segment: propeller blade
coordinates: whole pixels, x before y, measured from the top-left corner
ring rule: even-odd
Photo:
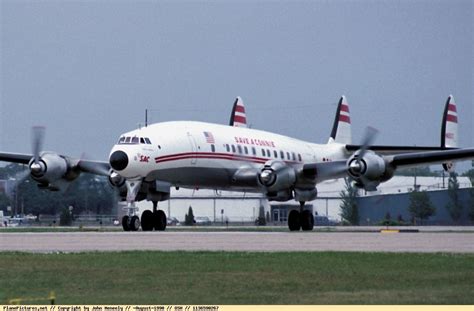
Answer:
[[[42,126],[35,126],[33,127],[32,128],[32,150],[35,164],[38,164],[40,157],[40,153],[42,150],[43,145],[45,128]]]
[[[370,126],[366,128],[361,144],[362,146],[358,155],[359,159],[363,157],[368,149],[373,143],[378,133],[378,130]]]
[[[110,167],[109,163],[96,161],[86,160],[81,159],[77,164],[77,168],[84,172],[100,175],[105,176],[109,176]]]

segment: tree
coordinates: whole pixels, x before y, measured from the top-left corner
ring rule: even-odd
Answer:
[[[450,201],[446,206],[446,208],[448,211],[453,221],[458,222],[461,216],[463,206],[460,202],[459,197],[459,183],[457,179],[457,175],[454,171],[453,173],[450,173],[450,176],[448,182],[448,194],[451,200]]]
[[[358,189],[354,186],[352,184],[350,180],[346,178],[345,181],[345,190],[340,192],[340,196],[342,200],[340,207],[341,211],[340,215],[345,222],[352,225],[359,225],[359,219],[358,208],[356,200],[358,196]]]
[[[192,208],[193,207],[189,206],[188,212],[189,213],[185,214],[185,225],[191,226],[194,225],[195,222]]]
[[[427,219],[431,216],[435,214],[436,210],[435,206],[431,202],[427,191],[412,191],[410,194],[410,198],[409,211],[413,218],[419,218],[422,222],[422,220]]]
[[[266,225],[266,221],[264,207],[262,204],[259,209],[259,216],[257,220],[257,225],[261,226],[265,226]]]

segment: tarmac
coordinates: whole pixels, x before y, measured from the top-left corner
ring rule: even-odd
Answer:
[[[392,252],[407,252],[434,253],[438,252],[451,253],[474,253],[474,232],[456,231],[449,232],[428,230],[416,233],[402,233],[373,231],[369,232],[348,232],[344,231],[334,232],[194,232],[187,231],[143,232],[43,232],[39,233],[27,232],[0,232],[0,251],[14,251],[47,253],[56,252],[115,251],[150,250],[157,251],[255,251],[264,252],[315,251]]]

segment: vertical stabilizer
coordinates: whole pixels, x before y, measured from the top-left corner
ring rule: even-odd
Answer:
[[[441,148],[454,148],[458,147],[458,119],[457,108],[453,96],[449,95],[445,105],[442,122],[441,131]],[[453,162],[443,163],[443,168],[447,171],[454,171],[454,166]]]
[[[234,103],[230,119],[229,125],[239,127],[248,127],[247,124],[246,118],[245,107],[241,98],[237,97]]]
[[[337,111],[335,117],[331,134],[328,143],[332,143],[334,142],[344,144],[352,144],[351,125],[350,114],[349,110],[349,106],[345,96],[343,95],[340,99],[338,104]]]

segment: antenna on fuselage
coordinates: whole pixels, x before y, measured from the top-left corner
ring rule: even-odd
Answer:
[[[147,127],[148,123],[148,109],[145,109],[145,127]]]

